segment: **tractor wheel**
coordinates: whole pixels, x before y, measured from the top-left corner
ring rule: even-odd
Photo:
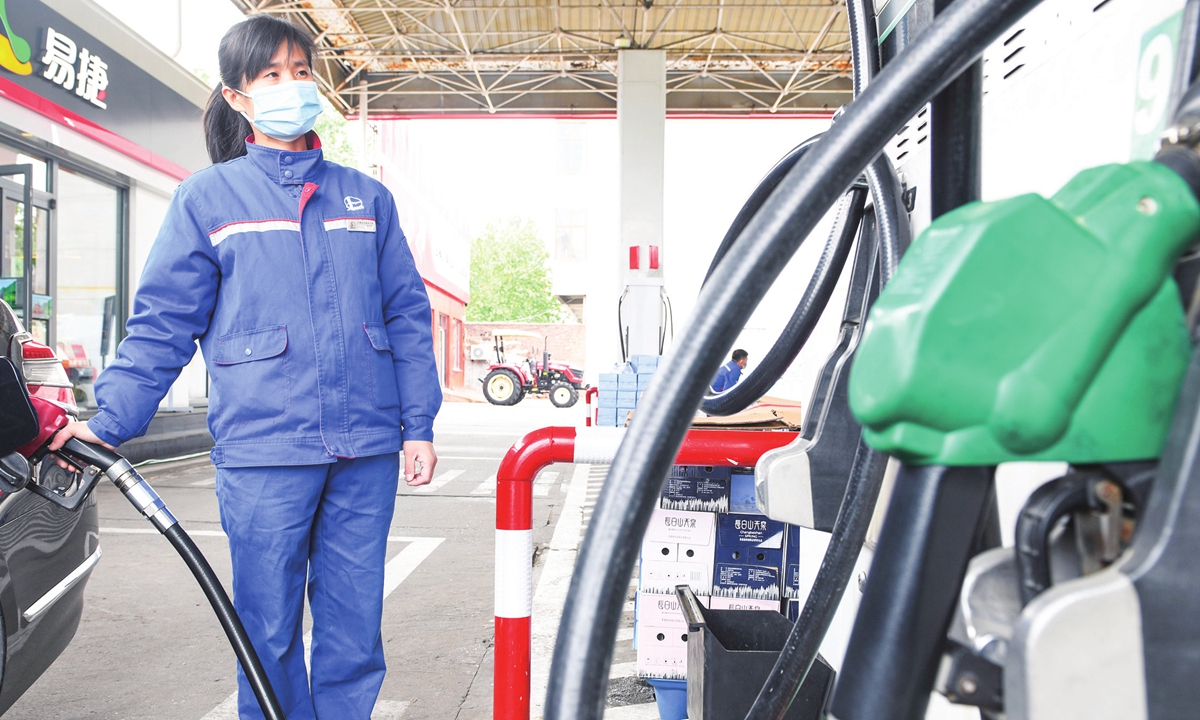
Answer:
[[[517,376],[512,371],[504,369],[497,369],[490,372],[486,377],[483,384],[484,395],[489,402],[495,405],[507,406],[516,404],[524,398],[524,390]]]
[[[578,400],[578,392],[573,386],[568,383],[555,383],[550,390],[550,399],[553,405],[560,408],[568,408],[573,406]]]

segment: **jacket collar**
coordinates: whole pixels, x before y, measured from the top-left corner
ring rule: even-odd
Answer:
[[[300,185],[315,181],[323,163],[323,154],[319,137],[311,130],[306,136],[310,150],[300,151],[286,151],[262,146],[255,143],[252,135],[246,139],[247,157],[272,180],[282,185]]]

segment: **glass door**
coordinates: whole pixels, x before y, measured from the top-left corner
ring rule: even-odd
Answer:
[[[24,188],[10,177],[0,178],[0,297],[12,307],[35,339],[48,345],[50,341],[50,321],[54,314],[54,301],[51,280],[52,276],[50,195],[36,190],[32,192],[32,211],[25,207]],[[27,222],[31,232],[31,251],[28,258],[24,239]],[[26,284],[32,287],[32,307],[28,312],[26,308]]]

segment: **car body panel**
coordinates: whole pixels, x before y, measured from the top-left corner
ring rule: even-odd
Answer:
[[[66,510],[28,490],[0,494],[0,611],[3,664],[0,668],[0,714],[4,713],[60,655],[74,637],[82,616],[84,594],[94,560],[89,560],[99,547],[98,508],[94,493],[74,511]],[[0,300],[0,356],[11,357],[19,369],[22,364],[21,342],[29,341],[13,311]],[[45,461],[31,480],[50,488],[66,485],[58,490],[68,495],[79,486],[68,482]],[[70,408],[75,403],[69,389],[49,386],[29,388]],[[44,597],[53,601],[39,614],[26,621],[25,612]],[[82,567],[79,580],[62,591],[59,584]]]

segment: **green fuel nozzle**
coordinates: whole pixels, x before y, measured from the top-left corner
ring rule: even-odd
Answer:
[[[1164,163],[1135,162],[1083,170],[1050,199],[1032,193],[997,202],[969,204],[939,218],[914,242],[871,311],[850,377],[850,401],[869,445],[912,464],[989,465],[1018,460],[1051,460],[1081,463],[1157,458],[1163,446],[1191,348],[1182,305],[1172,274],[1175,262],[1200,234],[1200,206],[1188,183]]]

